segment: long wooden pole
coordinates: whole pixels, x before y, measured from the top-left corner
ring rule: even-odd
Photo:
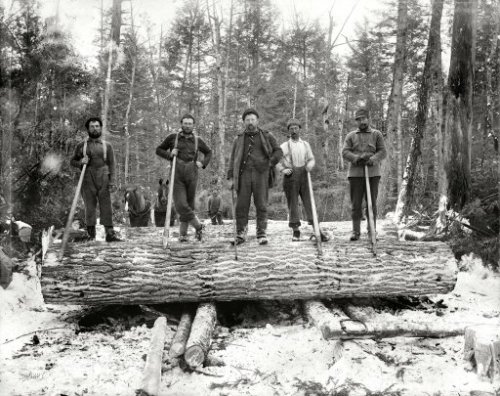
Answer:
[[[164,250],[168,247],[169,239],[170,222],[171,216],[171,212],[173,197],[173,192],[176,164],[177,156],[174,156],[172,163],[172,168],[170,180],[169,185],[169,190],[167,206],[167,210],[162,241]]]
[[[72,204],[68,218],[63,236],[61,248],[59,255],[59,258],[62,259],[64,255],[64,253],[69,237],[69,233],[70,229],[76,209],[76,207],[83,182],[84,175],[86,170],[87,164],[84,164],[82,168],[79,180],[76,189]],[[85,139],[83,148],[83,152],[84,158],[86,155],[87,143],[87,139]]]
[[[232,198],[232,209],[233,225],[233,229],[234,239],[233,243],[234,243],[235,256],[235,260],[238,260],[237,245],[237,232],[236,217],[235,202],[235,198],[234,185],[231,190]]]
[[[368,206],[369,218],[369,223],[371,242],[373,254],[376,256],[377,255],[376,244],[376,235],[374,219],[373,214],[373,209],[371,196],[371,192],[368,173],[368,166],[364,164],[364,173],[366,185],[366,197]]]
[[[313,218],[313,223],[314,233],[316,237],[317,241],[317,244],[318,252],[321,256],[322,254],[321,235],[319,227],[318,219],[315,201],[310,173],[308,170],[307,173],[309,189]]]

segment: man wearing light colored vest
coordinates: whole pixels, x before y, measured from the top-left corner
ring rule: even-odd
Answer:
[[[283,175],[283,189],[285,193],[287,201],[289,213],[289,227],[293,229],[292,241],[300,241],[300,225],[299,197],[301,198],[309,224],[313,224],[313,217],[311,201],[309,190],[307,172],[311,172],[315,165],[315,159],[309,143],[300,138],[301,123],[296,119],[290,119],[287,124],[287,128],[290,133],[290,139],[281,145],[283,156],[280,162],[278,163],[277,168]],[[320,231],[322,243],[328,241],[329,237],[324,233]]]

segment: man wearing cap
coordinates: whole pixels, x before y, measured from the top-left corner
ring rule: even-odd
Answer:
[[[70,162],[72,166],[76,167],[81,169],[85,163],[87,166],[83,180],[81,192],[85,207],[85,220],[87,228],[88,238],[95,241],[96,235],[96,217],[97,205],[99,202],[100,218],[100,222],[105,228],[107,242],[117,242],[121,241],[116,235],[113,228],[111,196],[110,193],[116,191],[115,180],[115,165],[113,149],[109,142],[103,142],[101,138],[102,130],[102,120],[97,117],[92,117],[87,120],[85,124],[89,136],[86,147],[86,153],[82,152],[86,142],[81,142],[76,146],[74,154]]]
[[[156,148],[156,154],[161,157],[170,160],[177,156],[176,167],[176,172],[174,176],[174,182],[173,192],[175,208],[179,216],[179,241],[184,242],[188,241],[187,234],[189,223],[193,226],[196,232],[195,236],[197,240],[201,241],[203,227],[194,212],[195,204],[195,197],[198,178],[198,168],[205,169],[210,161],[212,153],[211,150],[202,139],[194,135],[193,132],[195,121],[193,115],[186,114],[181,117],[181,132],[171,134]],[[204,155],[202,162],[198,158],[198,150]]]
[[[237,194],[236,211],[236,221],[237,235],[234,244],[239,244],[245,242],[249,211],[252,194],[256,209],[257,219],[257,235],[258,243],[262,245],[267,244],[267,220],[268,188],[273,185],[274,167],[284,154],[271,133],[263,130],[258,127],[259,116],[256,110],[251,108],[244,111],[242,119],[246,128],[234,139],[227,175],[230,188],[234,188]]]
[[[381,175],[380,163],[386,156],[386,150],[383,136],[381,132],[370,127],[369,122],[369,114],[368,110],[361,108],[355,112],[355,119],[358,125],[358,129],[351,132],[347,135],[344,144],[342,153],[344,159],[350,162],[348,175],[352,208],[352,216],[353,230],[350,240],[355,241],[359,239],[360,235],[360,226],[362,215],[362,202],[363,198],[366,194],[366,186],[364,178],[364,166],[368,165],[368,172],[373,210],[374,224],[376,224],[378,187]]]
[[[290,139],[281,145],[283,156],[281,160],[277,165],[277,169],[284,175],[283,180],[283,188],[287,201],[289,213],[289,227],[293,229],[292,241],[300,241],[300,226],[299,195],[303,204],[309,224],[313,224],[313,217],[311,201],[309,190],[307,172],[311,172],[315,165],[315,159],[309,143],[300,138],[301,123],[297,120],[292,118],[287,122],[287,128],[290,133]],[[329,237],[324,233],[320,231],[322,243],[328,241]]]

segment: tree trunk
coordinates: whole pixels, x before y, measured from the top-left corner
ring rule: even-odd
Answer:
[[[182,356],[184,354],[187,340],[188,340],[192,325],[193,318],[191,312],[183,312],[176,332],[172,341],[171,346],[169,352],[169,356],[174,358]]]
[[[121,4],[122,0],[113,0],[112,10],[111,33],[111,38],[114,42],[117,48],[120,44],[121,27],[122,23],[121,12]]]
[[[186,344],[186,350],[184,356],[184,360],[191,369],[195,369],[202,365],[205,360],[211,344],[212,336],[216,323],[216,308],[214,303],[206,302],[208,303],[202,303],[198,308],[191,328],[191,332],[188,340]]]
[[[129,228],[127,242],[123,244],[69,244],[64,259],[60,260],[54,247],[48,250],[44,262],[42,278],[42,291],[47,303],[69,304],[73,303],[96,304],[146,304],[195,301],[221,301],[263,299],[310,299],[336,297],[398,295],[414,295],[446,293],[454,287],[456,279],[456,266],[454,256],[446,244],[439,242],[401,242],[381,235],[378,244],[378,256],[374,259],[367,239],[354,244],[344,240],[345,236],[330,229],[336,243],[323,244],[323,256],[318,256],[316,248],[312,242],[294,243],[289,240],[286,221],[269,224],[270,245],[258,246],[256,240],[251,238],[239,248],[239,261],[234,261],[234,252],[229,243],[233,234],[231,225],[208,228],[204,244],[171,242],[169,251],[163,250],[160,236],[155,228]]]
[[[387,122],[387,136],[385,140],[387,151],[387,157],[382,163],[381,170],[382,176],[378,198],[378,213],[383,214],[385,210],[386,202],[389,196],[391,189],[391,185],[394,153],[393,140],[397,135],[398,120],[400,119],[401,114],[402,92],[404,75],[403,73],[406,60],[407,19],[407,15],[408,9],[407,0],[399,0],[398,5],[398,19],[397,36],[394,65],[393,70],[393,82],[388,103]]]
[[[448,183],[447,190],[448,206],[458,211],[469,201],[470,195],[471,173],[470,175],[471,161],[472,98],[473,92],[473,78],[475,57],[476,15],[477,0],[455,0],[450,66],[444,118],[444,145],[449,141],[449,155],[444,160]]]
[[[130,123],[130,113],[132,105],[133,99],[133,95],[135,79],[136,65],[136,56],[134,53],[134,57],[132,65],[131,79],[130,83],[129,92],[129,98],[125,116],[125,164],[124,175],[125,183],[128,184],[129,182],[129,169],[130,147],[130,133],[129,129]]]
[[[440,38],[441,18],[444,0],[434,0],[433,5],[430,30],[426,57],[422,79],[420,86],[418,108],[411,144],[403,179],[399,192],[395,215],[395,220],[397,224],[404,222],[403,218],[409,215],[413,203],[412,198],[414,194],[418,166],[421,159],[421,143],[426,126],[428,111],[428,105],[429,91],[432,86],[433,76],[433,66],[436,57],[441,57],[440,48]]]

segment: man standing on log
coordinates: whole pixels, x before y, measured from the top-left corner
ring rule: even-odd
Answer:
[[[351,132],[346,136],[342,152],[344,159],[350,162],[348,176],[350,187],[350,193],[352,208],[352,214],[353,230],[350,240],[355,241],[360,238],[360,226],[362,215],[362,204],[363,198],[366,194],[366,186],[364,176],[364,166],[368,165],[368,174],[370,186],[373,211],[374,224],[376,225],[377,211],[377,203],[378,187],[381,176],[380,162],[386,157],[386,150],[383,136],[381,132],[370,127],[369,122],[369,114],[368,110],[361,108],[355,112],[355,119],[358,124],[358,129]]]
[[[96,236],[96,213],[97,203],[99,203],[100,213],[100,222],[105,228],[107,242],[117,242],[121,241],[116,235],[113,228],[112,215],[112,208],[110,192],[116,191],[115,180],[115,163],[113,149],[109,142],[104,143],[101,139],[102,129],[102,121],[99,117],[88,118],[85,124],[89,137],[87,141],[86,153],[83,153],[84,142],[79,143],[76,147],[74,154],[71,160],[71,165],[81,169],[85,163],[87,165],[82,186],[81,194],[85,205],[85,219],[89,240],[95,240]]]
[[[309,190],[307,172],[311,172],[315,165],[315,159],[309,143],[300,138],[301,123],[296,119],[290,119],[287,124],[287,129],[291,134],[290,139],[282,144],[283,157],[276,167],[283,175],[283,188],[287,201],[289,213],[289,227],[293,229],[292,241],[300,241],[300,221],[299,198],[301,198],[307,217],[309,224],[313,225],[313,217],[311,199]],[[322,242],[327,242],[330,238],[320,230],[320,234]]]
[[[208,214],[211,220],[212,225],[223,225],[222,215],[221,210],[221,198],[217,191],[214,190],[211,195],[208,201]]]
[[[230,189],[234,188],[237,194],[236,205],[236,240],[232,242],[239,245],[245,241],[248,222],[248,215],[252,194],[257,213],[257,235],[258,243],[263,245],[268,243],[266,231],[267,225],[268,190],[274,183],[274,167],[279,161],[283,154],[273,135],[269,132],[258,128],[259,115],[255,109],[250,108],[244,111],[242,117],[245,127],[244,131],[240,132],[234,141],[227,176]]]
[[[196,232],[195,236],[197,240],[202,241],[202,236],[203,226],[195,214],[194,210],[195,206],[195,199],[199,168],[205,169],[210,161],[212,154],[211,150],[202,139],[193,134],[195,119],[191,114],[186,114],[181,117],[181,132],[171,134],[156,148],[156,154],[161,157],[170,160],[177,156],[176,171],[174,178],[173,197],[176,210],[179,216],[179,242],[187,242],[187,232],[189,223],[193,226]],[[203,161],[198,161],[198,150],[204,155]]]

